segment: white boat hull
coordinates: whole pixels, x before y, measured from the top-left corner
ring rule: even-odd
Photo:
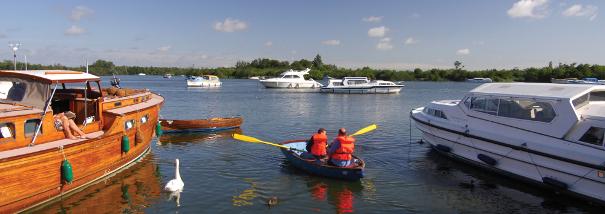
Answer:
[[[557,191],[569,193],[591,199],[601,202],[605,202],[605,178],[603,178],[603,171],[594,168],[576,164],[569,161],[564,161],[560,158],[555,158],[551,155],[543,153],[528,151],[532,147],[515,146],[512,144],[508,146],[508,142],[494,143],[494,141],[469,134],[469,131],[454,130],[448,129],[435,125],[438,121],[425,120],[416,118],[412,115],[417,127],[422,133],[422,139],[429,144],[436,150],[449,156],[472,162],[474,164],[507,175],[540,184],[557,190]],[[493,165],[484,160],[486,156],[496,161]],[[555,184],[548,181],[546,180],[555,180]],[[483,160],[479,158],[479,154],[483,155]],[[459,126],[453,129],[460,129]],[[563,186],[556,186],[561,183]],[[531,139],[526,139],[528,143]]]
[[[388,94],[399,93],[401,90],[403,86],[391,86],[385,87],[376,86],[372,87],[322,87],[320,91],[323,93],[331,93],[352,94]]]
[[[316,82],[290,82],[270,81],[263,81],[261,80],[260,82],[264,87],[269,88],[298,89],[303,89],[318,88],[321,86]]]
[[[221,87],[222,83],[223,82],[205,82],[191,81],[187,81],[187,86],[190,87]]]

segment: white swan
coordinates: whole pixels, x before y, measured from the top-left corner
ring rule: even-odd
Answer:
[[[166,185],[164,189],[167,191],[176,192],[180,192],[183,190],[184,184],[184,183],[181,178],[179,171],[179,159],[176,159],[176,160],[175,179],[170,180]]]

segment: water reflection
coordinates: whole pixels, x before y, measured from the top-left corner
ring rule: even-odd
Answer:
[[[59,201],[50,204],[35,212],[46,213],[86,213],[92,210],[96,213],[120,213],[143,212],[145,208],[155,203],[159,199],[161,192],[160,183],[160,179],[156,165],[153,160],[153,154],[149,154],[139,162],[127,169],[105,180],[90,186],[72,195],[63,198]]]
[[[321,202],[327,202],[333,206],[334,206],[337,213],[349,213],[354,212],[354,202],[356,197],[360,197],[362,192],[363,188],[362,182],[358,181],[353,182],[331,179],[315,178],[311,177],[307,182],[307,187],[313,200]],[[314,211],[320,211],[319,208],[313,208]]]
[[[206,132],[198,132],[176,133],[166,133],[161,136],[158,142],[162,145],[171,144],[177,144],[198,143],[216,140],[220,138],[230,138],[235,133],[242,134],[242,130],[239,128],[228,130],[218,132],[214,132],[210,133]]]

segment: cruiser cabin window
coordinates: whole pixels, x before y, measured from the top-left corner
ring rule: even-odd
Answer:
[[[580,139],[580,141],[591,144],[601,146],[603,145],[603,140],[605,132],[605,128],[595,127],[591,127],[591,128],[587,130],[587,131]]]
[[[550,103],[532,99],[510,98],[475,97],[471,97],[464,100],[464,105],[468,108],[472,110],[497,116],[511,118],[534,121],[545,122],[551,122],[556,117],[556,113]]]
[[[30,137],[34,135],[37,127],[40,123],[40,119],[29,119],[31,120],[27,120],[24,125],[25,135],[26,137]],[[40,129],[40,134],[42,133],[42,129]]]

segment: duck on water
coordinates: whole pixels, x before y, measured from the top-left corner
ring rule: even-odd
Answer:
[[[487,169],[547,187],[554,190],[588,198],[601,203],[605,202],[605,151],[603,144],[605,129],[605,86],[595,85],[570,85],[539,83],[487,83],[472,90],[461,100],[450,100],[434,101],[424,107],[411,110],[411,117],[416,123],[417,128],[422,132],[422,139],[442,154],[462,160]]]

